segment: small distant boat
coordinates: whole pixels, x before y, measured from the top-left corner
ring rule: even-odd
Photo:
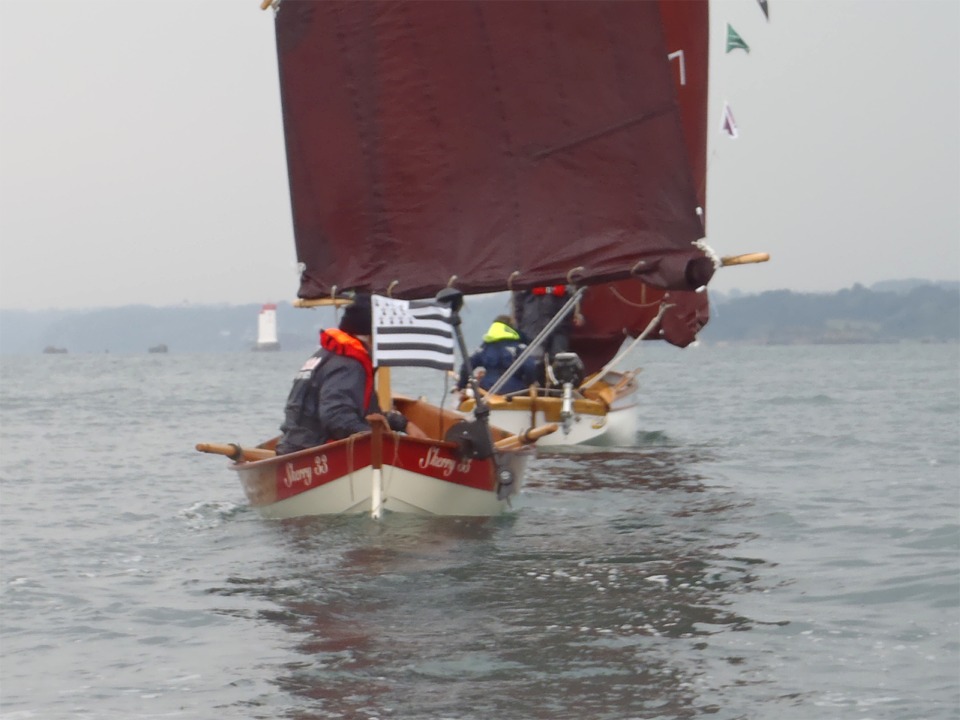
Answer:
[[[50,346],[46,346],[42,352],[45,354],[65,354],[69,351],[66,348]]]
[[[148,353],[168,353],[168,346],[165,344],[160,344],[148,348]]]
[[[277,306],[272,303],[267,303],[262,306],[258,318],[258,337],[256,345],[252,349],[255,351],[276,351],[280,350],[280,345],[278,341],[276,313]]]

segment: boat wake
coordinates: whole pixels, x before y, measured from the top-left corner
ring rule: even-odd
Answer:
[[[217,527],[236,516],[248,513],[249,509],[244,505],[223,501],[200,501],[178,512],[178,516],[185,520],[192,529],[203,529]]]

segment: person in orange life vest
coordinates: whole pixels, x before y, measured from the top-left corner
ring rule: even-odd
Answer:
[[[370,350],[372,328],[370,295],[359,295],[345,309],[338,328],[330,328],[320,332],[320,349],[306,361],[296,376],[285,406],[285,418],[281,428],[282,436],[277,445],[277,454],[285,454],[348,437],[353,434],[370,430],[365,416],[380,412],[378,397],[374,388],[374,378]],[[391,429],[400,433],[406,429],[406,417],[392,410],[385,415]]]
[[[536,287],[529,290],[515,292],[513,296],[514,315],[517,329],[524,335],[527,342],[532,342],[566,303],[568,299],[567,289],[565,285]],[[583,318],[575,308],[554,330],[542,343],[536,355],[541,358],[545,353],[550,359],[560,352],[569,352],[569,336],[574,324],[578,326],[583,324]]]

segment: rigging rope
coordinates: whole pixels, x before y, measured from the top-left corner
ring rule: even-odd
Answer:
[[[579,389],[582,391],[590,387],[601,378],[613,367],[617,364],[627,355],[628,355],[637,344],[648,336],[660,321],[667,309],[674,307],[673,304],[662,303],[657,315],[648,325],[645,329],[623,352],[608,363],[587,382],[582,385]]]
[[[636,303],[629,300],[620,293],[617,289],[609,285],[609,289],[612,294],[623,303],[629,306],[637,308],[644,308],[653,306],[659,303],[659,300],[652,301],[647,303]]]

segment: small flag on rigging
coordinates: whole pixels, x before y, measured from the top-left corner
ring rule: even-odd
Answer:
[[[768,0],[758,0],[760,6],[766,18],[769,22],[769,15]]]
[[[721,130],[729,135],[732,139],[736,139],[739,133],[729,104],[725,101],[723,110]]]
[[[374,295],[372,299],[373,321],[373,364],[380,367],[427,367],[451,371],[454,367],[454,347],[453,330],[450,322],[451,310],[430,300],[400,300]]]
[[[746,42],[741,37],[728,22],[727,27],[726,54],[735,49],[742,49],[749,53],[750,49]]]

